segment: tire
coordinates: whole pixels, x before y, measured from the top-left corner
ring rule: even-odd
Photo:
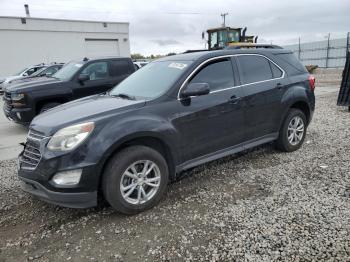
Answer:
[[[282,151],[291,152],[299,149],[302,145],[304,141],[306,135],[307,127],[307,122],[305,114],[301,110],[292,108],[289,111],[280,129],[279,136],[276,142],[277,148]],[[295,131],[297,135],[293,135],[294,130],[294,126],[297,122],[299,123]],[[302,130],[301,125],[303,126],[303,132],[299,131]],[[288,139],[292,137],[292,140]]]
[[[160,201],[166,190],[169,178],[169,173],[167,163],[163,156],[157,151],[151,148],[144,146],[130,146],[117,153],[108,163],[103,174],[102,185],[103,194],[108,203],[118,212],[129,215],[136,214],[151,208],[155,206]],[[148,175],[144,179],[141,174],[145,165],[145,161],[149,161],[148,166],[149,170],[153,163],[155,165]],[[152,181],[147,179],[153,179],[153,181],[147,183],[159,185],[157,187],[148,185],[143,181]],[[127,186],[132,188],[123,191],[122,188]],[[145,199],[145,195],[146,193],[149,199]],[[135,178],[135,174],[139,174],[137,178]],[[134,171],[130,166],[134,166]],[[140,195],[141,201],[138,200]],[[132,173],[132,177],[128,176]],[[130,193],[129,191],[134,190]]]
[[[40,111],[40,114],[53,108],[60,105],[60,103],[56,103],[54,102],[52,103],[48,103],[43,105]]]

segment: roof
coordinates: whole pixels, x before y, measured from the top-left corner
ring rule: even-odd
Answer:
[[[85,58],[71,60],[71,62],[81,62],[86,63],[92,61],[102,60],[111,59],[130,59],[129,57],[115,56],[100,56],[98,57],[83,57]]]
[[[69,19],[53,18],[49,18],[25,16],[0,16],[0,20],[1,18],[16,19],[20,19],[22,18],[36,20],[42,20],[57,21],[61,21],[78,22],[97,23],[101,23],[118,24],[129,24],[129,22],[119,22],[109,21],[91,20],[81,20]]]
[[[256,49],[228,49],[212,51],[203,51],[190,53],[186,53],[177,55],[170,56],[159,59],[158,61],[192,61],[200,59],[208,59],[214,57],[229,55],[242,54],[268,54],[287,53],[291,53],[291,51],[290,50],[282,49],[262,48],[258,48]]]
[[[213,31],[224,30],[242,30],[242,28],[225,27],[216,27],[218,28],[213,28],[207,29],[207,32]]]

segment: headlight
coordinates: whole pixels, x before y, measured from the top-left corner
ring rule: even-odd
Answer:
[[[67,151],[71,150],[75,148],[80,144],[90,135],[94,128],[94,123],[92,122],[87,122],[89,123],[84,123],[70,126],[62,129],[56,132],[47,145],[48,149],[55,151]]]
[[[12,93],[11,95],[11,99],[14,101],[18,101],[23,99],[25,95],[22,93]]]

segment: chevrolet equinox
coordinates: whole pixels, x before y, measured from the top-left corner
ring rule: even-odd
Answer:
[[[127,214],[134,214],[155,206],[166,190],[168,182],[181,172],[192,167],[269,142],[274,141],[280,150],[289,152],[299,149],[303,142],[314,111],[315,103],[314,89],[315,80],[291,52],[280,48],[257,48],[198,52],[166,57],[153,62],[137,71],[108,92],[83,98],[61,105],[39,115],[31,122],[23,152],[19,155],[18,172],[24,190],[48,202],[66,207],[83,208],[96,206],[100,195],[117,211]]]

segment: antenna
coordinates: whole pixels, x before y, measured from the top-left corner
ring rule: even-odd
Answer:
[[[225,20],[226,22],[226,15],[227,17],[228,13],[222,13],[221,16],[223,18],[223,22],[222,26],[225,27],[226,27]]]

